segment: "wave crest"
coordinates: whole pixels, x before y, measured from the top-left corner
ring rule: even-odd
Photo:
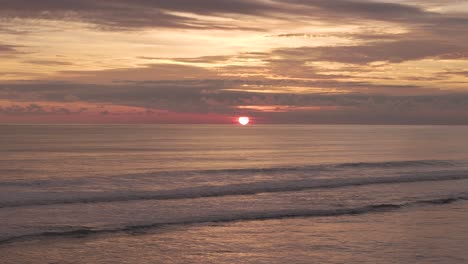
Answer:
[[[468,179],[468,174],[465,170],[457,173],[453,172],[449,174],[429,175],[418,175],[391,177],[353,178],[323,179],[312,179],[281,181],[255,182],[251,183],[233,184],[218,186],[206,186],[150,192],[138,191],[130,191],[126,193],[121,192],[117,193],[110,192],[106,193],[100,193],[94,196],[83,197],[78,195],[74,197],[59,199],[30,200],[7,202],[0,203],[0,208],[7,208],[33,206],[62,205],[66,204],[95,203],[125,202],[143,200],[169,200],[192,199],[215,197],[247,195],[253,195],[263,193],[273,193],[299,191],[315,189],[321,189],[342,188],[356,186],[408,183],[435,181],[464,180]]]
[[[4,244],[28,240],[55,237],[65,237],[69,236],[76,237],[84,237],[92,235],[114,233],[141,233],[149,230],[166,226],[177,225],[188,225],[208,223],[224,223],[246,221],[257,221],[278,219],[308,217],[327,217],[351,215],[359,215],[373,213],[392,211],[408,207],[426,205],[439,205],[448,204],[460,201],[468,201],[468,195],[464,195],[428,200],[423,200],[398,204],[378,204],[352,208],[345,208],[322,210],[295,210],[295,209],[271,211],[249,212],[236,214],[196,217],[189,219],[176,220],[169,222],[163,222],[140,225],[124,226],[116,228],[104,229],[94,229],[85,227],[81,227],[73,230],[61,231],[53,231],[9,237],[0,240],[0,244]]]

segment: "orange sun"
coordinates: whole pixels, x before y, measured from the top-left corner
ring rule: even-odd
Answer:
[[[249,117],[239,117],[238,120],[239,124],[243,125],[244,126],[248,124],[249,124],[250,120]]]

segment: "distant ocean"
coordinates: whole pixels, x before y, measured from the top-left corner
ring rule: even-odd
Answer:
[[[0,130],[0,263],[266,263],[468,263],[468,126],[389,126],[255,125],[243,127],[235,125],[1,125]]]

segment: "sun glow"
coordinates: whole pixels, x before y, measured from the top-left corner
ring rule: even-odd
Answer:
[[[239,117],[238,120],[239,124],[244,125],[242,126],[248,125],[250,121],[249,117]]]

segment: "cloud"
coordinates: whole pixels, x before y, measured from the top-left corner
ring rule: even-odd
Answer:
[[[468,50],[465,50],[457,52],[452,52],[440,55],[438,58],[440,59],[453,60],[464,60],[468,59]]]
[[[140,56],[136,58],[146,60],[153,61],[151,60],[162,61],[180,62],[185,63],[199,63],[208,64],[224,62],[232,58],[234,58],[234,56],[224,55],[220,55],[216,56],[203,56],[199,57],[181,58],[166,58],[156,57]]]
[[[3,107],[0,106],[0,114],[14,115],[23,114],[43,114],[47,112],[40,106],[36,104],[31,104],[26,106],[16,105],[5,106]]]
[[[274,92],[231,90],[227,89],[246,82],[243,80],[188,80],[184,81],[155,81],[142,84],[102,85],[55,83],[0,85],[0,99],[7,100],[11,104],[15,102],[29,101],[33,98],[44,105],[60,105],[53,109],[46,108],[48,114],[65,114],[59,108],[69,109],[71,115],[77,113],[66,105],[100,105],[122,107],[122,113],[132,114],[134,107],[151,111],[162,111],[201,115],[215,114],[230,116],[243,113],[262,118],[263,122],[314,123],[407,123],[420,124],[424,123],[443,124],[466,124],[468,119],[468,94],[450,94],[442,92],[438,94],[402,95],[364,94],[359,92],[339,94],[319,94]],[[44,112],[37,108],[24,105],[20,108],[16,107],[2,108],[3,114],[16,114],[21,113],[40,114]],[[249,85],[280,85],[281,82],[253,81]],[[111,111],[108,109],[102,109],[98,112]],[[341,85],[335,81],[334,85]]]
[[[76,111],[67,105],[89,104],[121,107],[118,111],[140,111],[194,113],[201,116],[211,113],[233,115],[241,111],[261,116],[267,122],[291,122],[414,123],[463,123],[467,116],[467,98],[462,87],[466,72],[468,19],[465,13],[448,12],[441,1],[401,0],[390,2],[370,0],[181,0],[110,0],[106,1],[78,0],[3,0],[0,9],[0,33],[10,45],[0,43],[0,56],[8,58],[5,69],[0,75],[8,84],[0,84],[0,99],[13,103],[0,109],[4,115],[32,114],[39,115],[45,111],[49,114],[75,115]],[[116,111],[108,108],[97,111],[98,116],[113,116]],[[133,30],[153,29],[169,29],[149,31],[140,39]],[[234,30],[257,30],[263,32],[224,32]],[[15,79],[39,79],[43,81],[9,81]],[[26,55],[17,51],[23,48],[31,53]],[[447,60],[440,69],[437,60]],[[80,24],[65,22],[85,22],[86,29]],[[46,104],[57,104],[53,110]],[[90,43],[84,43],[81,39],[91,39]]]
[[[54,78],[64,81],[82,83],[107,84],[112,83],[122,83],[139,81],[142,82],[149,82],[157,80],[197,79],[206,79],[215,76],[215,73],[207,69],[200,67],[188,65],[176,64],[167,63],[167,64],[162,63],[160,64],[149,64],[134,68],[121,68],[97,71],[64,71],[60,72],[60,76]]]
[[[466,48],[464,47],[445,43],[441,43],[434,39],[426,40],[404,40],[385,42],[377,42],[363,45],[349,46],[319,47],[306,47],[279,49],[275,50],[271,55],[278,56],[285,60],[314,61],[326,61],[356,64],[369,64],[367,63],[382,61],[394,63],[398,63],[410,60],[415,60],[438,56],[449,53],[456,53]]]
[[[73,65],[73,63],[69,62],[60,61],[48,60],[29,60],[25,61],[22,61],[25,63],[37,65],[41,65],[45,66],[49,65],[56,66],[66,66]]]
[[[347,14],[347,18],[354,18],[359,17],[368,19],[383,20],[389,21],[392,20],[399,20],[411,17],[420,16],[426,13],[421,8],[414,6],[396,3],[377,2],[369,1],[357,1],[337,0],[333,1],[321,0],[277,0],[278,2],[301,5],[301,6],[318,9],[322,11],[327,11],[327,14]]]
[[[99,1],[87,0],[74,1],[52,0],[35,1],[31,0],[18,1],[14,0],[3,0],[0,15],[5,18],[30,18],[37,19],[82,21],[98,25],[101,29],[126,28],[162,27],[177,28],[199,28],[247,29],[233,23],[210,22],[205,19],[189,15],[225,17],[234,18],[239,15],[272,18],[284,20],[294,20],[293,15],[298,18],[303,17],[318,19],[329,22],[346,21],[361,19],[366,19],[393,22],[417,24],[438,24],[439,26],[460,24],[467,26],[468,20],[461,16],[448,15],[426,11],[419,6],[396,3],[390,3],[369,1],[325,0],[275,0],[271,1],[251,0],[200,0],[196,1],[190,0],[157,1],[139,0],[130,1],[120,0]]]
[[[317,11],[312,16],[320,17],[328,21],[352,21],[358,19],[375,20],[389,22],[402,23],[413,26],[430,25],[436,24],[440,26],[468,25],[468,18],[460,14],[444,14],[426,10],[424,6],[420,6],[398,3],[358,0],[337,0],[333,1],[323,0],[275,0],[284,4],[292,4],[301,6],[301,8],[293,9],[289,8],[289,10],[303,10],[298,14],[306,14],[313,10]]]
[[[5,54],[10,54],[15,53],[17,52],[16,48],[17,48],[16,46],[3,44],[0,43],[0,55]]]
[[[224,56],[220,55],[222,56],[206,56],[191,58],[176,58],[170,59],[177,62],[197,63],[216,63],[223,62],[228,60],[233,57],[231,56]]]
[[[20,1],[10,0],[3,0],[2,5],[3,9],[13,13],[15,12],[33,13],[40,14],[46,12],[53,12],[57,11],[68,12],[83,12],[102,11],[105,9],[110,9],[110,11],[121,11],[126,9],[143,11],[143,9],[152,10],[163,10],[204,14],[228,13],[239,14],[261,13],[273,9],[271,6],[262,1],[252,0],[238,0],[234,1],[226,0],[200,0],[195,2],[190,0],[175,0],[171,1],[157,0],[150,1],[148,0],[135,0],[130,2],[125,0],[112,0],[101,2],[90,0],[71,1],[63,0],[45,0],[41,1],[25,0]]]
[[[468,77],[468,71],[449,71],[441,73],[443,75],[458,75],[466,77]]]
[[[273,8],[260,1],[254,1],[240,0],[236,1],[220,0],[211,0],[193,1],[189,0],[157,1],[140,0],[130,1],[121,0],[99,1],[87,0],[73,1],[51,0],[38,1],[30,0],[17,1],[9,0],[3,0],[0,15],[5,18],[20,18],[54,20],[60,20],[81,21],[91,23],[97,25],[102,29],[159,27],[176,28],[186,28],[201,29],[208,28],[231,29],[244,28],[234,25],[230,25],[219,23],[212,23],[188,16],[179,14],[182,12],[203,15],[238,14],[255,14],[262,13]],[[173,12],[180,12],[177,15]]]

